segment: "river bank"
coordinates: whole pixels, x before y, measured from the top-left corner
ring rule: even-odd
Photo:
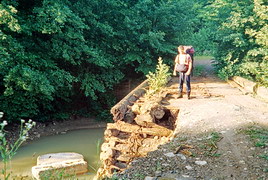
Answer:
[[[107,123],[105,122],[101,122],[97,121],[93,118],[92,118],[78,117],[80,118],[76,118],[59,121],[52,121],[43,123],[39,122],[36,122],[36,125],[29,131],[29,135],[27,141],[23,144],[26,144],[31,141],[37,140],[41,137],[54,135],[67,133],[66,132],[68,131],[84,129],[105,128]],[[9,142],[14,143],[14,142],[17,138],[19,134],[20,126],[18,125],[15,125],[11,126],[7,126],[6,130],[7,132],[7,138]]]

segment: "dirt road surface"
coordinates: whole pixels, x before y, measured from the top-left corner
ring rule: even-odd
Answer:
[[[216,77],[213,73],[213,69],[209,60],[195,62],[195,67],[201,67],[202,71],[198,76],[194,76],[191,81],[192,88],[191,99],[188,100],[185,93],[183,98],[177,98],[178,77],[173,77],[169,90],[175,92],[168,101],[171,106],[175,106],[180,108],[180,112],[177,120],[176,137],[169,143],[162,146],[156,151],[150,153],[148,157],[135,160],[132,165],[120,178],[131,179],[167,179],[171,180],[198,179],[233,179],[243,180],[246,179],[252,180],[263,179],[268,179],[268,160],[259,156],[264,154],[267,158],[268,150],[267,146],[259,147],[255,147],[254,143],[247,132],[248,128],[268,128],[268,104],[261,100],[254,98],[251,94],[245,95],[239,90],[233,87]]]

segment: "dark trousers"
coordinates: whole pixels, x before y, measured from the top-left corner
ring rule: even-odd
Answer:
[[[191,92],[190,77],[190,75],[185,75],[185,73],[180,72],[179,75],[179,85],[178,89],[179,87],[179,92],[183,92],[183,84],[185,80],[186,82],[186,89],[187,93]]]

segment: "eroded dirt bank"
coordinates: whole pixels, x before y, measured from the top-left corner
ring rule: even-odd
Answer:
[[[268,128],[268,104],[255,98],[250,95],[245,95],[225,82],[220,80],[213,75],[210,61],[195,61],[196,66],[203,66],[203,73],[199,76],[195,76],[192,80],[192,100],[187,100],[186,95],[181,99],[177,99],[176,92],[169,100],[170,105],[179,107],[180,111],[177,121],[176,136],[172,141],[162,146],[157,150],[150,153],[146,158],[142,158],[132,161],[132,167],[120,175],[115,175],[119,179],[218,179],[268,179],[268,161],[260,157],[261,153],[267,156],[267,147],[255,147],[246,130],[251,127],[258,128]],[[178,79],[174,77],[169,87],[173,91],[177,92]]]

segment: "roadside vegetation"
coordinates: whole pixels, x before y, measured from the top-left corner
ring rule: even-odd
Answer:
[[[30,120],[27,122],[24,121],[26,120],[21,120],[19,136],[14,142],[9,142],[11,141],[7,139],[6,135],[5,128],[8,124],[5,120],[0,123],[0,149],[1,159],[0,157],[3,166],[1,170],[1,180],[2,178],[5,180],[11,179],[11,170],[9,166],[9,164],[14,155],[16,154],[20,146],[26,141],[28,137],[28,133],[35,124],[36,123],[31,120]],[[3,112],[0,112],[0,118],[1,120],[4,114]]]
[[[214,45],[214,56],[216,60],[216,66],[219,76],[223,79],[227,79],[235,75],[243,76],[251,80],[256,81],[267,87],[268,85],[268,42],[268,24],[267,26],[268,16],[267,12],[268,2],[263,0],[247,0],[243,1],[235,0],[233,1],[219,0],[210,4],[203,9],[203,13],[201,16],[205,19],[206,26],[206,30],[211,32],[210,37]]]
[[[213,57],[208,55],[199,55],[194,57],[194,61],[195,61],[198,60],[196,61],[201,60],[213,60]]]
[[[268,129],[266,128],[256,127],[252,127],[246,130],[245,129],[245,133],[250,136],[251,139],[256,148],[259,148],[261,151],[259,155],[258,153],[258,156],[268,161],[268,155],[267,151],[268,143]],[[268,169],[264,170],[267,172],[268,172]]]

